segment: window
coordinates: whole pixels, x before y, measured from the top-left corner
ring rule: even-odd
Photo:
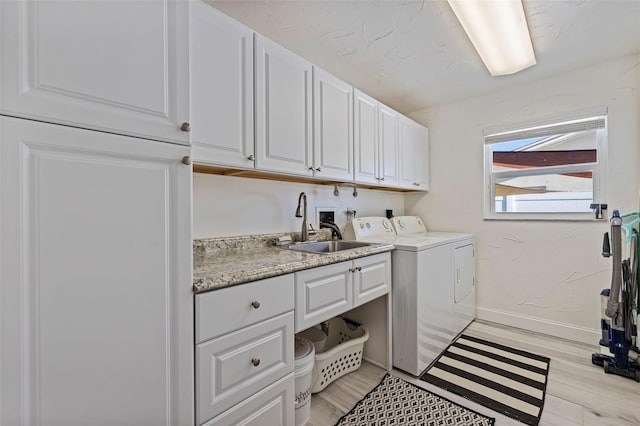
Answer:
[[[484,133],[485,153],[485,218],[493,219],[593,219],[591,203],[606,203],[605,185],[606,171],[606,113],[603,113],[538,125]]]

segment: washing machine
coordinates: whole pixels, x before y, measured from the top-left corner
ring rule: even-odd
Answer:
[[[390,219],[382,217],[360,217],[348,222],[343,236],[346,240],[392,243],[396,246],[392,254],[392,314],[393,366],[418,377],[452,341],[475,317],[475,240],[472,234],[441,232],[428,232],[421,218],[414,216],[403,216]]]

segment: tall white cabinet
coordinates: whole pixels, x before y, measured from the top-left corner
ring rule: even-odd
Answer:
[[[0,21],[1,79],[0,113],[9,115],[182,144],[189,144],[188,17],[188,2],[168,0],[146,1],[37,1],[16,0],[0,2]]]
[[[7,117],[0,117],[0,378],[0,425],[91,425],[104,424],[193,425],[193,308],[191,287],[191,168],[180,161],[190,151],[187,147]]]

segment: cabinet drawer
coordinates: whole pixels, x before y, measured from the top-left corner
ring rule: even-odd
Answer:
[[[293,371],[294,352],[293,311],[228,334],[196,346],[196,358],[197,422],[202,423],[252,395],[258,390],[267,386]]]
[[[391,265],[389,252],[360,259],[353,260],[354,267],[356,270],[354,280],[354,306],[358,306],[372,300],[389,292],[391,288]]]
[[[289,311],[294,308],[294,278],[292,274],[276,277],[196,295],[196,344],[205,341]]]
[[[318,323],[331,318],[348,310],[352,307],[352,293],[353,274],[351,271],[352,261],[307,270],[295,273],[296,310],[295,327],[296,332],[303,330]]]
[[[294,401],[295,397],[294,393],[295,383],[294,374],[292,373],[272,385],[257,393],[253,396],[233,407],[217,417],[204,424],[203,426],[251,425],[256,426],[262,425],[279,426],[293,425],[294,421]]]

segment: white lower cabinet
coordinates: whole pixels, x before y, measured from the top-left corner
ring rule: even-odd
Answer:
[[[193,426],[193,294],[190,287],[192,262],[191,217],[191,167],[181,164],[181,158],[190,152],[187,147],[14,118],[0,117],[0,376],[0,425],[144,425]]]
[[[295,331],[298,332],[331,318],[350,309],[353,305],[353,274],[352,261],[348,261],[307,270],[295,273],[295,292],[296,296],[295,325]]]
[[[207,293],[196,295],[196,342],[202,342],[196,345],[196,424],[254,424],[287,425],[293,424],[293,390],[294,352],[293,273]]]
[[[390,256],[389,252],[380,254],[298,272],[295,273],[295,298],[296,302],[295,317],[295,331],[298,332],[343,313],[353,308],[389,292],[391,288],[391,277]]]
[[[230,425],[239,426],[266,426],[290,426],[294,424],[295,385],[293,372],[284,378],[257,393],[253,396],[240,403],[203,425],[205,426],[226,426]]]
[[[354,297],[354,307],[370,301],[390,292],[391,288],[391,260],[389,254],[380,254],[382,255],[372,256],[354,260],[353,265],[355,272],[353,291]]]
[[[294,333],[351,310],[391,291],[391,253],[384,253],[306,270],[196,295],[195,305],[196,425],[294,425]]]

